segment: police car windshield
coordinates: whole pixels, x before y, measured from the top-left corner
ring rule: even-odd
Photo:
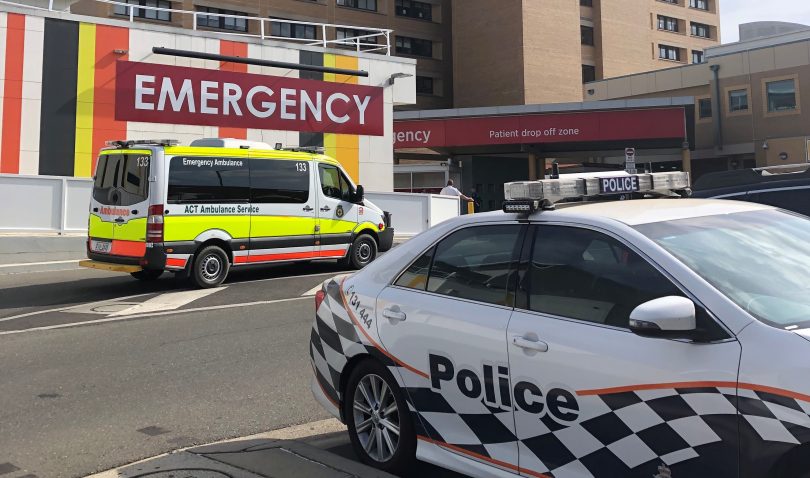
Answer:
[[[773,326],[789,330],[810,327],[810,231],[810,219],[779,210],[758,211],[703,217],[640,225],[635,228],[656,242],[742,308],[758,319]]]

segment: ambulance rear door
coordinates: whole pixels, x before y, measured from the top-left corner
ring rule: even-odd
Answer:
[[[140,258],[145,255],[146,243],[146,226],[149,203],[149,177],[153,154],[148,148],[136,150],[111,150],[103,151],[98,162],[91,204],[89,227],[90,242],[89,247],[91,253],[128,258]]]

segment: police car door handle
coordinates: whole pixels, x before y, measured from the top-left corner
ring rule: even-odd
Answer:
[[[405,321],[407,317],[405,313],[400,310],[399,311],[399,307],[393,307],[389,308],[385,308],[382,313],[383,317],[392,321],[400,322]]]
[[[531,340],[526,338],[522,336],[514,336],[512,340],[513,345],[522,348],[526,350],[530,350],[538,352],[547,352],[549,347],[547,343],[537,340]]]
[[[325,206],[320,209],[320,210],[324,212],[327,212],[331,210],[332,209],[328,206]]]
[[[311,206],[308,205],[303,208],[303,211],[308,212],[310,212],[314,210]]]

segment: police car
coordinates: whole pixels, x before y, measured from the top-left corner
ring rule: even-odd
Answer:
[[[314,395],[324,407],[347,424],[353,447],[362,461],[390,472],[402,472],[417,458],[472,476],[585,477],[807,477],[810,469],[810,219],[768,206],[732,201],[665,198],[621,201],[566,201],[620,191],[644,197],[683,195],[689,182],[684,173],[658,173],[616,178],[591,177],[506,184],[506,212],[461,217],[444,223],[399,246],[359,272],[327,281],[316,297],[316,317],[310,340]]]

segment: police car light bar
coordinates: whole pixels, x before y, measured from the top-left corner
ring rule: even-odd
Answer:
[[[636,193],[670,196],[679,191],[687,190],[690,186],[689,173],[683,172],[666,172],[660,173],[605,175],[538,180],[506,183],[504,187],[505,194],[504,211],[529,213],[544,207],[549,207],[564,200],[579,199]]]
[[[179,144],[179,141],[174,139],[148,139],[146,140],[116,140],[106,141],[105,144],[110,147],[114,147],[125,148],[130,147],[134,145],[150,145],[171,146],[175,146]]]

